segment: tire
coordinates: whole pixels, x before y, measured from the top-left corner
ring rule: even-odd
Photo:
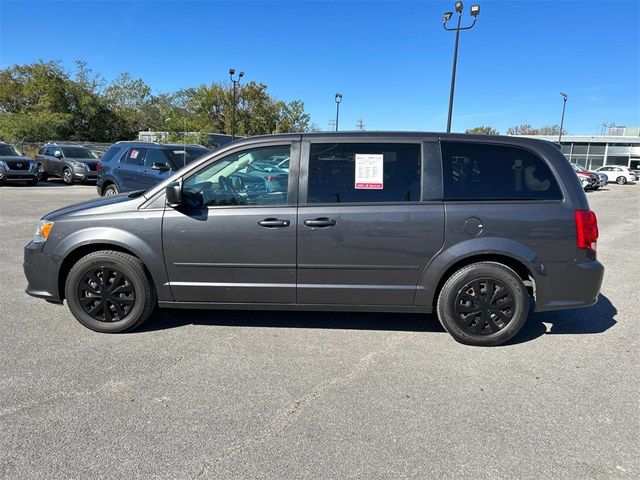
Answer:
[[[116,185],[114,184],[110,184],[104,189],[103,194],[103,196],[111,196],[116,195],[119,193]]]
[[[37,164],[36,172],[39,180],[41,181],[45,181],[48,179],[48,175],[45,172],[43,164],[39,163],[40,164]]]
[[[156,308],[157,298],[152,282],[144,270],[143,264],[137,257],[118,251],[104,250],[91,253],[81,258],[70,270],[65,283],[65,297],[69,308],[74,317],[84,326],[95,331],[105,333],[118,333],[130,331],[142,325]],[[107,279],[105,284],[103,278]]]
[[[447,331],[457,341],[464,344],[476,346],[495,346],[506,342],[519,332],[527,319],[529,308],[529,297],[523,281],[513,270],[499,263],[491,262],[479,262],[464,267],[452,274],[445,283],[439,295],[437,303],[437,311],[440,322]],[[488,302],[487,289],[494,293]]]
[[[73,185],[74,181],[73,177],[73,173],[71,169],[67,167],[66,166],[63,170],[62,175],[63,181],[68,185]]]
[[[617,176],[616,183],[619,185],[623,185],[627,183],[627,179],[623,176],[619,176],[618,178]]]

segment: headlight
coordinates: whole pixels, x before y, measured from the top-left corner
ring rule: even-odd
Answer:
[[[86,169],[84,170],[88,169],[88,165],[86,163],[80,162],[73,162],[74,167],[79,168]]]
[[[30,171],[34,171],[36,168],[36,163],[34,162],[30,162],[29,165],[29,169]]]
[[[5,170],[9,170],[8,164],[6,162],[2,161],[0,161],[0,168],[1,168]]]
[[[42,243],[46,241],[49,235],[54,224],[54,222],[49,221],[45,220],[41,220],[35,232],[34,239],[33,238],[34,243]]]

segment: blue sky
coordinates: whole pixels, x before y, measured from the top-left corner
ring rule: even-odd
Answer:
[[[284,100],[302,99],[314,122],[324,130],[335,115],[334,93],[343,93],[340,115],[340,129],[356,129],[356,122],[362,117],[367,130],[414,130],[441,131],[445,130],[454,39],[454,33],[442,31],[441,13],[453,9],[454,1],[298,1],[294,2],[246,1],[58,1],[0,0],[0,67],[39,60],[59,60],[70,69],[75,59],[82,59],[109,80],[125,70],[147,82],[156,93],[228,79],[229,66],[245,72],[245,79],[267,83],[269,93]],[[453,125],[453,132],[480,125],[494,126],[504,133],[509,126],[527,122],[537,127],[559,123],[562,106],[561,90],[569,94],[564,128],[574,134],[599,133],[602,122],[640,126],[640,1],[518,1],[479,0],[481,11],[476,27],[461,34]],[[473,2],[467,1],[463,18],[469,22],[468,9]]]

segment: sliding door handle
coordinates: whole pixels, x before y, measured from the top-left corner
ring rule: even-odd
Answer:
[[[267,218],[257,223],[261,226],[267,228],[278,228],[287,227],[291,224],[289,220],[285,220],[274,218]]]
[[[336,220],[324,217],[320,218],[312,219],[308,219],[304,221],[304,225],[310,227],[326,228],[336,225]]]

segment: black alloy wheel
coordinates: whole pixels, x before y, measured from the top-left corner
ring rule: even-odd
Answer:
[[[514,296],[510,289],[501,282],[487,278],[470,281],[460,289],[455,300],[455,311],[461,328],[470,334],[477,335],[489,335],[504,329],[511,320],[513,315]]]
[[[135,290],[131,282],[124,273],[112,267],[102,266],[96,268],[92,268],[84,273],[78,287],[78,298],[84,312],[95,320],[102,322],[111,322],[124,320],[135,305],[136,297]]]

